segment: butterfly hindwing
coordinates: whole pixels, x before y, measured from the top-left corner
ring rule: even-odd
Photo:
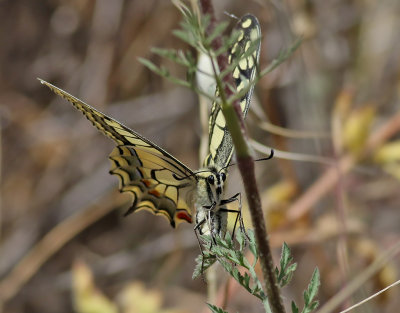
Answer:
[[[121,192],[131,192],[134,196],[134,202],[127,214],[140,209],[147,209],[158,215],[163,215],[168,218],[173,226],[177,223],[183,220],[191,222],[191,209],[195,182],[188,178],[178,180],[176,174],[175,164],[171,164],[153,153],[153,149],[143,148],[136,148],[133,146],[116,146],[110,155],[111,167],[110,173],[116,175],[120,178],[120,188]]]
[[[110,173],[118,176],[120,183],[119,191],[131,193],[134,197],[134,202],[127,214],[137,210],[146,209],[157,215],[163,215],[168,219],[173,227],[183,221],[192,222],[192,208],[197,181],[194,172],[167,152],[132,130],[57,87],[40,79],[42,84],[46,85],[54,92],[70,102],[90,120],[95,127],[108,137],[114,140],[117,145],[110,154],[111,168]]]

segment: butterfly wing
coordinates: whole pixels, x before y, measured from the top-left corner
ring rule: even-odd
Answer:
[[[230,64],[235,64],[232,73],[235,84],[236,91],[241,92],[254,79],[257,69],[260,47],[261,30],[259,22],[255,16],[248,14],[240,19],[234,29],[239,32],[238,40],[234,43],[229,52],[228,59]],[[227,128],[224,116],[218,103],[214,102],[212,106],[211,113],[209,119],[209,152],[204,161],[204,166],[208,167],[213,166],[220,168],[224,168],[230,163],[233,152],[233,145],[232,138]],[[244,118],[248,111],[253,91],[253,84],[246,93],[240,100],[240,104]],[[216,95],[217,97],[219,92],[217,89]],[[250,47],[249,53],[246,53]]]
[[[117,145],[109,156],[111,163],[110,173],[118,176],[120,182],[119,191],[128,192],[134,196],[133,204],[126,214],[142,209],[146,209],[157,215],[165,216],[170,222],[173,227],[183,221],[192,222],[191,208],[193,204],[194,194],[197,183],[196,178],[192,170],[161,148],[132,130],[57,87],[40,79],[41,83],[48,87],[55,93],[71,103],[86,116],[89,121],[104,134],[115,141]]]

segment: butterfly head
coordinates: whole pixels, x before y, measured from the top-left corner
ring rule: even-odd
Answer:
[[[211,174],[207,178],[207,182],[210,186],[211,187],[215,187],[210,189],[215,189],[215,199],[217,198],[219,199],[223,192],[223,190],[224,184],[226,180],[226,176],[225,172],[219,172]]]
[[[198,181],[202,181],[206,188],[205,188],[207,196],[211,203],[215,202],[215,204],[219,204],[222,199],[224,190],[224,186],[226,179],[226,174],[225,170],[219,170],[213,167],[211,167],[204,170],[197,172]]]

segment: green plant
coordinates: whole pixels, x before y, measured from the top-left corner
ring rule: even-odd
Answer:
[[[264,291],[260,280],[256,272],[255,267],[260,257],[253,230],[248,230],[248,236],[245,236],[241,230],[237,230],[234,240],[228,232],[223,240],[217,236],[215,244],[210,236],[202,236],[203,246],[202,252],[196,260],[196,267],[194,271],[193,278],[199,277],[207,268],[217,261],[223,267],[226,272],[251,294],[261,300],[264,306],[266,312],[271,312],[268,301],[268,296]],[[293,263],[293,258],[290,250],[285,242],[282,247],[280,266],[275,268],[276,278],[281,288],[289,284],[297,267],[297,263]],[[315,299],[320,284],[319,273],[317,267],[313,273],[310,283],[305,291],[303,295],[304,301],[304,305],[301,313],[309,313],[316,309],[319,303]],[[300,312],[296,303],[292,300],[292,312],[296,313]],[[213,312],[223,312],[215,309],[217,307],[209,305]],[[246,256],[246,250],[250,251],[250,255]]]

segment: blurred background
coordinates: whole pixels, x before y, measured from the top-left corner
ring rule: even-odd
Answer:
[[[62,1],[0,0],[0,132],[1,148],[0,297],[3,312],[70,312],[87,305],[101,308],[92,312],[207,312],[206,301],[207,286],[202,279],[192,280],[191,276],[199,250],[192,225],[183,224],[174,231],[165,219],[142,212],[122,218],[132,199],[117,192],[118,178],[109,175],[108,157],[114,143],[102,135],[78,112],[39,83],[37,77],[47,80],[127,125],[164,148],[193,169],[199,166],[199,147],[207,120],[198,118],[204,107],[193,92],[173,85],[150,72],[136,60],[139,56],[169,67],[174,74],[185,77],[185,71],[151,54],[150,47],[188,49],[170,32],[179,27],[180,13],[169,1],[80,0]],[[316,266],[320,268],[322,285],[318,297],[322,304],[342,290],[360,273],[366,281],[342,302],[342,309],[398,280],[399,256],[384,257],[388,251],[394,254],[400,231],[400,140],[399,94],[400,90],[400,2],[395,0],[367,1],[328,0],[324,1],[270,1],[214,0],[217,18],[236,22],[224,12],[240,16],[250,12],[259,18],[263,33],[260,63],[262,69],[302,35],[303,43],[290,59],[258,83],[247,122],[257,156],[262,157],[273,147],[276,151],[276,158],[256,165],[258,180],[275,259],[278,263],[282,241],[289,243],[298,266],[292,283],[284,289],[285,303],[293,299],[302,305],[302,295]],[[260,302],[233,283],[219,270],[217,304],[226,299],[228,312],[264,312]],[[362,307],[358,312],[395,312],[399,305],[398,289],[394,288]],[[228,195],[242,190],[241,178],[232,166]],[[383,263],[368,277],[363,271],[383,256]]]

